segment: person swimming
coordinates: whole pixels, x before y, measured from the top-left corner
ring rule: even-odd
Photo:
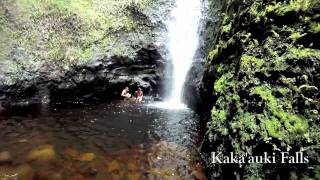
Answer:
[[[135,94],[136,96],[136,103],[141,103],[143,99],[143,92],[141,88],[138,88],[138,89]]]
[[[127,99],[131,98],[131,94],[129,92],[129,87],[124,87],[126,88],[122,91],[121,96],[124,97],[124,100],[129,100]]]

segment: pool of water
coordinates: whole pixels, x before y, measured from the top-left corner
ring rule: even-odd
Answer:
[[[206,179],[198,151],[200,141],[198,125],[198,116],[189,109],[182,109],[170,110],[147,105],[138,105],[127,102],[114,102],[106,104],[50,105],[42,105],[12,109],[5,114],[0,121],[0,179],[131,179]]]

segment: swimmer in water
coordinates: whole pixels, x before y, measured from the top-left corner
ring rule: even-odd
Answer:
[[[131,94],[129,92],[129,87],[124,87],[126,88],[122,91],[121,96],[124,97],[124,100],[127,100],[131,98]]]
[[[138,88],[138,89],[135,94],[136,94],[136,103],[141,103],[143,99],[143,92],[141,88]]]

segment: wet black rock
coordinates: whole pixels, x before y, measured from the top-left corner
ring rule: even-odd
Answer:
[[[183,98],[186,104],[188,104],[188,106],[197,112],[201,114],[204,112],[203,106],[203,102],[201,98],[200,92],[201,78],[202,78],[204,65],[202,64],[205,62],[197,61],[195,62],[194,62],[188,74],[185,85],[184,84]]]

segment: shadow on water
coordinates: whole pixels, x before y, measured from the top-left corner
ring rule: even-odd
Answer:
[[[142,105],[131,104],[127,102],[114,102],[107,104],[90,104],[56,105],[46,106],[36,105],[10,109],[6,111],[4,119],[0,120],[0,178],[37,179],[206,179],[197,150],[199,143],[198,116],[188,109],[180,110],[168,110]]]

